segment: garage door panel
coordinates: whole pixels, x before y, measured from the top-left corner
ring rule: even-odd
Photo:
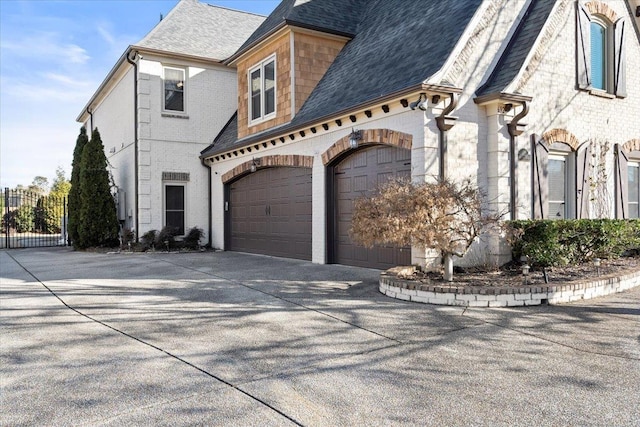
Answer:
[[[334,182],[335,206],[336,213],[334,221],[334,251],[332,261],[342,264],[373,268],[384,269],[399,265],[410,265],[410,248],[384,247],[367,248],[353,243],[349,235],[353,213],[353,203],[359,197],[371,195],[377,186],[386,182],[391,178],[410,176],[410,150],[393,147],[385,147],[375,146],[362,149],[347,157],[334,167],[335,178]]]
[[[229,193],[230,211],[230,223],[229,250],[311,260],[311,170],[307,168],[290,168],[282,167],[262,169],[246,176],[231,184]]]

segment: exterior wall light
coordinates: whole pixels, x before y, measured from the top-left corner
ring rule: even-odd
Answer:
[[[527,149],[523,148],[518,151],[518,160],[523,161],[529,161],[531,160],[531,156],[528,151]]]
[[[257,171],[257,168],[260,164],[260,159],[257,159],[253,158],[250,167],[250,172],[253,173]]]
[[[362,138],[362,131],[360,130],[355,130],[353,128],[349,138],[349,145],[351,149],[354,149],[358,147],[359,142]]]

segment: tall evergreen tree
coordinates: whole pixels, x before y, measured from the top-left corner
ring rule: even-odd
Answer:
[[[75,248],[78,239],[78,228],[80,212],[80,167],[82,152],[85,146],[89,141],[86,129],[83,125],[80,130],[76,143],[73,154],[71,178],[71,187],[68,196],[68,230],[69,236]]]
[[[98,129],[95,129],[92,133],[91,139],[84,147],[81,158],[80,171],[80,216],[78,226],[78,242],[77,247],[82,248],[105,246],[110,247],[119,245],[118,233],[119,230],[115,202],[110,190],[109,174],[107,170],[107,161],[104,153],[104,149]]]

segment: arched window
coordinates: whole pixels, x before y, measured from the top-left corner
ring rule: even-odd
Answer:
[[[625,18],[619,18],[606,3],[598,1],[591,1],[585,4],[577,2],[577,59],[577,85],[579,89],[597,92],[604,91],[618,97],[626,97],[626,66],[624,41],[627,33],[627,22]]]

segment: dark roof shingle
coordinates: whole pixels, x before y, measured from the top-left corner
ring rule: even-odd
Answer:
[[[496,93],[501,93],[517,76],[551,12],[556,0],[538,0],[532,1],[515,31],[487,81],[475,93],[480,96]]]
[[[353,6],[360,5],[357,28],[353,37],[344,47],[310,95],[290,124],[282,126],[280,130],[297,128],[334,113],[348,110],[422,83],[441,69],[483,0],[443,0],[435,1],[413,0],[351,0],[348,4]],[[202,152],[209,154],[230,149],[260,137],[256,134],[238,141],[236,130],[233,136],[226,136]],[[280,16],[294,6],[294,0],[284,0],[256,32],[262,34],[259,38],[254,34],[250,39],[258,39],[271,30],[267,28],[282,20]],[[318,5],[325,4],[335,6],[337,0],[311,0],[305,4]]]

